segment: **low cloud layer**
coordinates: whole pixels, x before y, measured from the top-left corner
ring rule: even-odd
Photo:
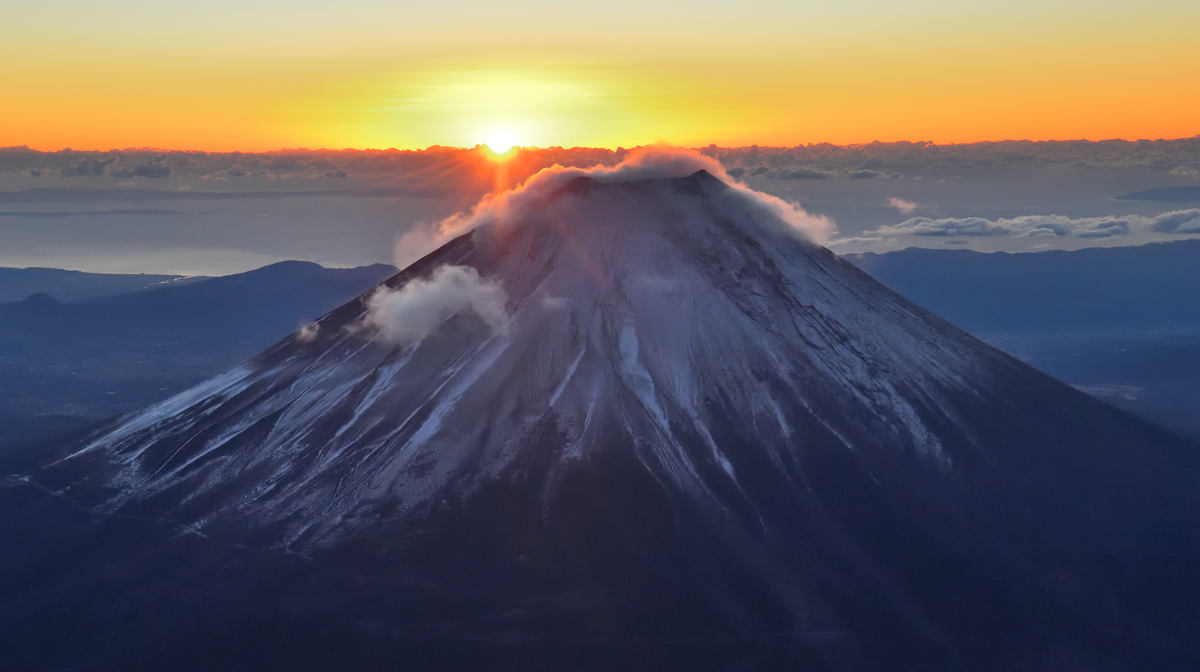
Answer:
[[[943,145],[921,142],[873,143],[841,146],[822,143],[791,147],[706,147],[700,152],[721,162],[734,179],[762,177],[783,180],[861,179],[930,176],[952,177],[995,167],[1044,167],[1146,169],[1190,181],[1200,178],[1200,136],[1185,139],[1146,141],[1012,141]],[[464,192],[490,188],[490,164],[479,148],[432,147],[424,150],[324,150],[292,149],[266,153],[170,151],[143,149],[41,152],[24,147],[0,147],[0,177],[61,174],[66,176],[103,175],[128,179],[141,166],[141,177],[161,176],[169,169],[170,177],[220,179],[246,176],[267,179],[306,179],[387,177],[411,180],[427,190]],[[583,167],[618,164],[626,157],[627,149],[553,148],[524,148],[509,164],[510,178],[518,182],[552,165]],[[98,173],[95,161],[107,162],[116,157],[119,162]]]
[[[890,173],[869,169],[852,169],[846,168],[824,169],[808,166],[777,168],[769,168],[761,165],[750,169],[740,166],[733,167],[728,170],[729,175],[738,179],[745,177],[784,180],[819,180],[835,178],[862,179],[894,179],[902,177],[899,173]]]
[[[506,291],[497,283],[484,280],[473,267],[444,265],[438,268],[426,279],[412,280],[397,290],[381,286],[368,298],[368,311],[363,321],[365,326],[374,330],[378,339],[388,343],[404,346],[420,340],[432,333],[447,319],[457,314],[471,313],[478,317],[496,333],[506,333],[509,323]]]
[[[1200,233],[1200,209],[1191,209],[1166,213],[1153,218],[1150,226],[1155,230],[1166,233]]]
[[[140,164],[128,167],[119,167],[111,171],[112,175],[119,178],[141,177],[159,179],[171,177],[172,169],[167,163],[169,155],[165,153],[153,157]]]
[[[1058,215],[1034,215],[992,220],[979,217],[933,219],[924,217],[912,218],[898,224],[885,226],[862,234],[861,239],[906,235],[924,236],[1015,237],[1052,237],[1105,238],[1124,235],[1140,230],[1167,233],[1200,233],[1200,208],[1166,213],[1153,217],[1137,215],[1074,218]]]
[[[703,169],[732,187],[736,196],[752,209],[762,210],[788,225],[793,231],[807,239],[820,243],[828,239],[836,229],[834,222],[825,216],[810,214],[795,204],[770,195],[755,191],[734,179],[718,161],[695,151],[666,147],[645,147],[629,151],[617,166],[598,165],[586,169],[555,166],[541,170],[516,189],[496,195],[489,194],[468,212],[460,213],[433,224],[419,223],[398,239],[395,251],[397,265],[403,268],[455,237],[487,223],[516,218],[534,201],[579,177],[587,177],[604,183],[685,177]]]
[[[838,145],[820,143],[790,147],[707,147],[704,153],[720,160],[729,168],[751,176],[761,175],[778,179],[819,179],[829,177],[895,177],[897,172],[909,176],[935,174],[956,174],[980,168],[999,167],[1047,167],[1142,169],[1168,172],[1176,176],[1195,179],[1200,173],[1200,135],[1190,138],[1170,140],[1048,141],[1007,141],[941,145],[925,142],[903,142]]]
[[[107,158],[83,159],[77,162],[63,166],[59,168],[59,174],[65,177],[88,176],[96,176],[103,175],[108,166],[117,161],[116,157],[105,157]]]

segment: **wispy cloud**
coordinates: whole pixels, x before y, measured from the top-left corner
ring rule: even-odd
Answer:
[[[1168,233],[1200,233],[1200,209],[1188,209],[1190,210],[1176,211],[1162,214],[1152,220],[1151,227],[1158,231]]]
[[[368,311],[363,321],[364,325],[373,329],[380,340],[397,345],[407,345],[422,339],[432,333],[447,319],[458,314],[469,313],[477,316],[496,333],[504,333],[508,328],[507,294],[497,282],[484,280],[475,268],[445,265],[438,268],[427,278],[410,281],[398,289],[381,286],[368,299]]]
[[[1124,235],[1140,230],[1146,230],[1167,233],[1200,233],[1200,208],[1164,213],[1155,217],[1136,215],[1075,218],[1059,215],[1032,215],[991,220],[980,217],[948,218],[935,219],[923,217],[912,218],[898,224],[882,226],[872,231],[862,232],[861,237],[879,237],[909,235],[922,236],[1015,237],[1053,237],[1104,238]],[[900,209],[899,205],[892,203],[893,207]]]
[[[903,214],[908,215],[912,214],[919,206],[917,203],[894,197],[888,199],[889,206],[895,208]]]

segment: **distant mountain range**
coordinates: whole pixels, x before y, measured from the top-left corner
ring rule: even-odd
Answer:
[[[1113,404],[1193,438],[1200,439],[1200,239],[1140,246],[1013,254],[912,248],[885,254],[857,254],[844,257],[899,293],[996,347]]]
[[[152,283],[174,280],[177,276],[112,276],[45,269],[6,269],[0,273],[0,288],[37,287],[47,290],[14,302],[0,303],[0,451],[66,429],[82,426],[114,414],[134,411],[197,383],[249,357],[331,309],[367,290],[397,271],[383,264],[346,269],[328,269],[309,262],[289,261],[234,275],[166,285]],[[138,291],[67,303],[58,296],[78,298],[122,287]]]
[[[62,302],[76,302],[135,291],[166,284],[183,284],[208,279],[202,276],[190,276],[143,274],[110,274],[46,268],[0,268],[0,303],[18,301],[37,293],[45,293]]]

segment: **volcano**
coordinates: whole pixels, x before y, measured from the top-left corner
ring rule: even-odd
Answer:
[[[892,292],[810,239],[776,204],[724,180],[715,168],[678,177],[569,173],[538,181],[476,216],[473,226],[394,277],[228,373],[66,446],[40,470],[9,483],[4,495],[23,517],[0,533],[34,535],[33,529],[79,530],[90,542],[40,538],[4,567],[10,578],[0,628],[36,642],[18,647],[23,662],[130,669],[620,669],[1005,670],[1188,669],[1200,663],[1200,448],[1085,395],[984,344]],[[397,295],[428,308],[448,270],[497,304],[436,308],[429,326],[396,336],[382,306]],[[71,637],[47,635],[70,612]]]

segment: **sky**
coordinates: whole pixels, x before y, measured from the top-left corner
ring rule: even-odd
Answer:
[[[521,145],[618,147],[663,142],[685,146],[728,146],[918,140],[948,143],[1009,139],[1178,138],[1200,134],[1200,4],[1192,0],[1009,0],[1002,2],[849,0],[836,3],[761,1],[576,2],[449,0],[438,2],[267,0],[155,1],[7,0],[0,28],[0,146],[26,145],[40,150],[151,147],[216,151],[256,151],[286,148],[423,148],[432,145],[471,146],[502,135]]]

